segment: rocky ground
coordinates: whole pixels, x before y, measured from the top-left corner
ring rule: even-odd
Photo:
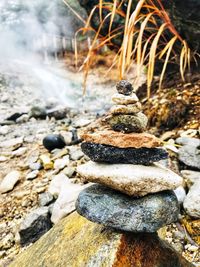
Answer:
[[[2,70],[0,76],[0,98],[1,102],[0,111],[0,154],[1,208],[0,215],[1,219],[0,228],[1,241],[0,246],[1,251],[0,256],[2,266],[8,266],[18,253],[27,248],[22,245],[28,245],[40,236],[30,236],[33,231],[33,222],[37,221],[42,222],[41,234],[48,230],[55,222],[74,211],[74,202],[79,191],[87,185],[82,184],[76,173],[76,167],[87,160],[80,149],[79,136],[80,131],[96,119],[99,115],[103,115],[110,105],[110,98],[114,89],[112,83],[104,81],[103,86],[105,90],[102,90],[102,83],[91,76],[89,81],[92,85],[87,96],[82,101],[80,84],[81,78],[79,74],[68,73],[67,77],[60,72],[49,70],[42,74],[52,73],[53,78],[48,80],[46,91],[41,94],[40,82],[37,71],[26,73],[15,66],[15,71]],[[161,229],[159,234],[168,241],[171,245],[196,266],[200,266],[200,254],[198,245],[200,245],[200,214],[191,217],[182,209],[179,222]],[[178,172],[181,168],[186,170],[182,173],[186,182],[178,193],[181,204],[185,196],[185,192],[193,188],[198,197],[199,192],[197,189],[200,177],[199,155],[195,162],[191,159],[185,162],[186,154],[194,146],[194,150],[200,145],[195,143],[184,144],[182,138],[176,146],[174,136],[186,135],[190,137],[198,137],[198,130],[186,132],[182,131],[176,132],[168,132],[162,135],[171,156],[170,167]],[[50,134],[60,134],[64,137],[65,147],[48,151],[42,144],[43,138]],[[56,95],[51,86],[55,78],[59,87]],[[68,95],[63,94],[63,80],[69,85]],[[183,162],[180,166],[177,157],[182,158]],[[60,100],[60,95],[67,98],[64,102]],[[52,90],[53,92],[46,97],[45,93]],[[178,153],[181,145],[183,154]],[[42,79],[44,89],[46,80]],[[196,172],[190,172],[193,168]],[[25,222],[24,218],[29,215]],[[88,105],[91,106],[88,112]]]

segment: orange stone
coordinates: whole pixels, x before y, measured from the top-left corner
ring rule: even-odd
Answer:
[[[81,138],[85,141],[88,142],[113,146],[121,148],[142,148],[142,147],[146,148],[150,148],[157,147],[161,145],[161,140],[156,137],[153,135],[146,133],[131,133],[127,134],[110,130],[103,130],[105,131],[100,131],[93,133],[88,133],[82,134]]]

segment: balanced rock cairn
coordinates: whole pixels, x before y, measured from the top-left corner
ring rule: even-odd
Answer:
[[[132,85],[126,81],[120,81],[117,85],[117,93],[113,95],[112,100],[115,104],[111,109],[107,121],[109,127],[105,130],[82,134],[82,151],[92,160],[79,166],[77,170],[80,175],[87,181],[93,182],[98,184],[92,185],[80,193],[76,203],[76,207],[79,214],[94,222],[125,231],[138,232],[154,232],[165,225],[175,222],[178,218],[179,211],[179,207],[177,199],[173,191],[182,184],[182,178],[170,170],[166,169],[156,162],[167,158],[168,154],[164,149],[160,148],[161,141],[153,135],[144,132],[146,128],[148,120],[146,116],[142,113],[142,106],[133,90]]]

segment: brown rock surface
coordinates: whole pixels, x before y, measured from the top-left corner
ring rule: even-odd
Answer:
[[[100,131],[93,133],[86,133],[82,134],[81,138],[85,141],[90,142],[107,145],[109,145],[121,148],[139,148],[143,147],[148,148],[157,147],[161,145],[161,141],[156,137],[153,135],[146,133],[133,133],[125,134],[120,132],[116,132],[111,130],[103,130],[105,131]]]
[[[141,103],[139,102],[136,103],[131,105],[117,105],[113,106],[110,110],[111,114],[135,114],[141,111],[142,109]]]
[[[111,229],[108,229],[103,226],[90,222],[76,213],[73,213],[55,226],[38,241],[18,256],[18,258],[8,266],[13,267],[84,267],[92,267],[96,266],[103,267],[153,267],[157,266],[168,267],[192,267],[193,265],[187,261],[164,242],[156,234],[137,234],[126,232],[117,232]]]

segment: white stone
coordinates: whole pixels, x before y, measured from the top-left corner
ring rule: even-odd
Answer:
[[[139,100],[135,93],[131,95],[127,96],[122,94],[117,93],[112,96],[112,101],[117,104],[122,105],[133,104],[139,101]]]
[[[32,180],[36,178],[38,176],[39,172],[38,170],[35,170],[27,174],[26,179],[28,180]]]
[[[66,167],[69,163],[69,155],[65,156],[64,157],[60,159],[56,159],[54,163],[54,169],[59,170],[60,170]]]
[[[18,118],[17,118],[16,122],[19,123],[24,123],[28,121],[29,119],[29,115],[27,114],[23,114],[23,115]]]
[[[80,192],[85,188],[91,184],[84,185],[78,184],[69,183],[67,186],[63,186],[56,201],[53,206],[52,212],[51,221],[55,224],[70,213],[74,211],[75,209],[75,203]]]
[[[26,147],[21,147],[16,150],[12,152],[13,157],[14,156],[18,156],[17,157],[21,156],[26,153],[27,149]]]
[[[183,177],[184,178],[186,179],[187,186],[190,188],[192,185],[198,181],[200,181],[200,172],[196,171],[187,170],[183,170],[182,169],[181,174]]]
[[[186,194],[185,190],[183,186],[180,186],[174,190],[174,194],[175,193],[178,200],[179,204],[182,204],[183,203],[186,196]]]
[[[70,180],[69,179],[65,174],[61,173],[62,174],[59,174],[55,176],[54,177],[51,182],[49,186],[48,192],[49,192],[55,197],[57,197],[58,196],[60,192],[62,187],[66,187],[70,184]]]
[[[0,147],[2,148],[6,148],[13,147],[11,148],[16,149],[22,145],[23,141],[23,137],[18,137],[20,138],[15,138],[1,142],[0,143]]]
[[[187,214],[191,216],[196,218],[200,218],[200,181],[197,181],[197,182],[193,184],[188,193],[184,201],[183,206]]]
[[[8,158],[4,156],[0,156],[0,162],[4,162],[8,160]]]
[[[12,190],[17,182],[20,180],[20,172],[18,171],[12,171],[6,175],[3,179],[0,185],[0,193],[5,193]]]
[[[0,126],[0,135],[7,135],[9,132],[10,127],[6,125],[2,126]]]
[[[70,178],[72,177],[76,170],[75,167],[66,167],[62,172]]]
[[[70,158],[75,161],[78,160],[84,156],[84,155],[81,149],[79,148],[81,147],[72,146],[71,147],[67,147],[69,148]]]
[[[150,193],[153,193],[165,190],[173,190],[182,185],[183,179],[178,175],[170,170],[160,166],[159,164],[154,164],[151,166],[136,165],[128,164],[105,164],[95,163],[90,161],[85,164],[81,165],[77,167],[77,172],[86,180],[93,182],[100,183],[117,190],[122,192],[131,196],[143,196]]]

